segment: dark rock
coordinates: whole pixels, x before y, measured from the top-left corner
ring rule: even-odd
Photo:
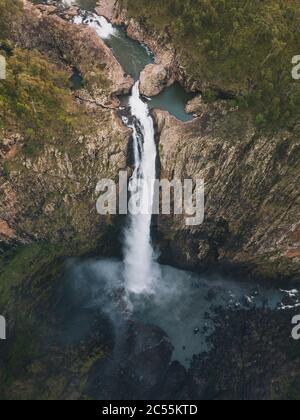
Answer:
[[[122,400],[147,399],[160,399],[159,391],[166,376],[171,359],[173,348],[167,336],[157,327],[137,323],[129,321],[124,327],[124,331],[118,339],[110,357],[96,362],[90,371],[87,387],[87,393],[97,399],[118,399]]]

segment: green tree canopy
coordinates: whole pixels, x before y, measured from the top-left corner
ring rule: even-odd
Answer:
[[[260,116],[259,121],[267,121],[283,125],[295,123],[300,107],[300,83],[293,80],[291,76],[292,64],[292,56],[300,54],[300,2],[296,0],[142,0],[120,0],[123,5],[127,7],[130,15],[140,20],[145,24],[159,31],[168,32],[176,46],[181,52],[183,62],[189,74],[196,79],[208,82],[211,87],[235,92],[239,103],[251,108]]]

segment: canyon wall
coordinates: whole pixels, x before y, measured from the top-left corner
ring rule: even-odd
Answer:
[[[156,55],[156,66],[165,68],[169,78],[166,84],[177,80],[189,90],[198,91],[198,95],[188,106],[188,111],[194,114],[195,118],[192,122],[182,123],[167,113],[157,110],[154,114],[157,126],[161,168],[161,177],[171,180],[175,177],[181,180],[187,178],[204,179],[206,186],[205,221],[200,227],[188,228],[185,224],[185,218],[178,216],[160,216],[157,220],[157,238],[162,260],[185,268],[202,270],[216,268],[226,269],[239,268],[243,274],[250,274],[267,280],[288,279],[299,280],[300,258],[300,238],[299,166],[300,154],[299,125],[286,129],[264,130],[256,125],[250,112],[232,104],[229,94],[213,102],[205,102],[201,97],[201,92],[206,84],[205,80],[192,81],[186,71],[180,55],[167,32],[161,33],[144,24],[142,9],[139,22],[130,17],[121,3],[105,0],[98,2],[98,11],[117,24],[126,24],[128,35],[150,46]],[[154,86],[153,94],[157,94],[157,84],[154,79],[145,89]],[[155,71],[151,74],[162,74]]]
[[[98,181],[104,178],[118,179],[119,170],[127,170],[127,148],[131,132],[120,121],[117,115],[118,102],[116,94],[129,92],[134,81],[126,75],[108,47],[93,31],[86,27],[73,25],[67,21],[72,10],[59,17],[55,6],[32,6],[30,2],[25,2],[21,21],[11,37],[16,53],[21,51],[24,67],[29,60],[27,53],[36,60],[59,74],[63,71],[64,77],[71,77],[74,71],[80,74],[84,81],[84,86],[79,90],[62,90],[55,95],[64,94],[69,102],[61,107],[72,107],[69,116],[61,117],[68,129],[68,117],[75,119],[74,128],[60,132],[55,125],[50,139],[47,130],[48,117],[51,123],[57,118],[51,114],[51,108],[45,112],[45,119],[42,123],[44,131],[31,142],[28,135],[32,132],[26,127],[20,126],[19,120],[12,116],[1,131],[0,152],[0,249],[5,251],[12,246],[43,241],[57,244],[66,248],[66,252],[79,254],[87,252],[117,252],[120,222],[97,214],[95,189]],[[40,113],[38,92],[31,91],[27,106],[32,108],[30,114]],[[21,67],[18,84],[27,78],[37,84],[33,74],[27,75]],[[41,90],[48,80],[39,81]],[[32,121],[30,115],[25,122],[29,125]],[[32,68],[28,72],[34,71],[35,61]]]
[[[193,122],[183,123],[164,112],[156,111],[154,115],[157,125],[162,178],[203,178],[206,184],[205,222],[199,227],[188,228],[183,216],[157,217],[156,238],[162,261],[195,270],[238,268],[244,273],[270,280],[284,278],[297,280],[300,266],[299,205],[299,126],[273,133],[263,131],[255,125],[249,112],[239,109],[224,99],[206,104],[199,95],[188,107],[195,116]],[[110,50],[89,28],[72,26],[68,21],[77,8],[58,13],[56,6],[33,6],[25,1],[25,11],[19,29],[15,31],[13,42],[16,47],[25,51],[36,51],[70,76],[75,69],[85,79],[85,87],[70,94],[81,119],[79,127],[70,135],[38,142],[40,146],[33,154],[28,146],[24,130],[14,127],[1,130],[0,238],[2,251],[8,249],[11,245],[26,244],[41,241],[72,245],[78,253],[99,250],[103,253],[119,250],[118,238],[123,220],[119,218],[105,218],[97,215],[95,189],[98,180],[102,178],[117,178],[119,170],[127,169],[127,151],[130,132],[120,121],[116,111],[118,104],[117,94],[129,92],[133,80],[126,76]],[[199,90],[205,81],[199,81],[198,85],[191,83],[168,34],[157,34],[129,17],[117,1],[98,1],[98,12],[118,24],[125,24],[129,35],[147,44],[156,54],[156,65],[166,70],[151,73],[167,79],[151,85],[156,89],[177,80],[191,90]],[[33,103],[32,114],[36,111]]]

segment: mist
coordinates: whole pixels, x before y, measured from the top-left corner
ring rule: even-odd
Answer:
[[[206,277],[167,266],[159,266],[160,277],[152,286],[152,292],[144,294],[131,293],[126,286],[125,267],[123,262],[111,259],[87,260],[80,260],[72,259],[67,261],[63,283],[65,288],[64,295],[68,302],[66,306],[76,311],[78,321],[76,328],[65,331],[64,341],[73,341],[73,329],[77,331],[77,338],[92,326],[91,318],[101,315],[106,318],[106,324],[113,334],[114,338],[113,348],[123,333],[127,322],[137,322],[147,325],[152,325],[161,329],[169,339],[174,349],[171,360],[177,361],[187,368],[190,366],[193,356],[208,350],[207,338],[214,332],[213,316],[217,308],[225,308],[236,311],[247,308],[261,308],[266,306],[276,310],[282,299],[282,292],[259,287],[252,283],[242,283],[237,281],[225,280],[220,276],[212,276]]]

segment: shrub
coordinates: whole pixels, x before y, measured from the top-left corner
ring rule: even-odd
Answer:
[[[59,69],[38,52],[15,49],[11,56],[7,58],[7,79],[0,82],[0,119],[6,128],[17,125],[19,130],[23,132],[27,145],[27,152],[32,153],[47,140],[56,140],[63,141],[64,137],[71,134],[80,124],[80,117],[79,110],[74,101],[70,92],[69,79],[67,72]]]

